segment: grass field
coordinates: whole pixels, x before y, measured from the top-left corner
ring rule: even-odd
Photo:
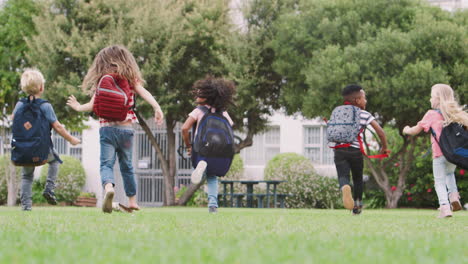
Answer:
[[[365,210],[361,216],[353,216],[344,210],[221,209],[217,215],[209,215],[206,208],[145,208],[141,211],[133,214],[114,213],[110,215],[102,213],[96,208],[56,207],[34,207],[32,212],[23,212],[16,208],[0,207],[0,263],[399,263],[468,263],[468,212],[457,212],[452,219],[436,219],[436,210]]]

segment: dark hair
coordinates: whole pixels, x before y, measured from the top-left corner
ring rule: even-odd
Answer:
[[[225,111],[230,103],[231,104],[234,105],[233,101],[233,97],[235,92],[235,84],[231,81],[225,80],[221,78],[215,78],[212,76],[208,76],[204,79],[196,81],[193,87],[194,96],[202,98],[206,98],[206,104],[210,105],[220,111]]]
[[[356,84],[351,84],[349,85],[348,85],[343,89],[342,94],[343,97],[347,97],[355,93],[359,92],[363,89],[360,85]]]

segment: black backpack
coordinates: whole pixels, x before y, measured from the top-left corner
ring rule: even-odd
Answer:
[[[40,108],[42,104],[49,102],[39,98],[32,97],[32,101],[29,97],[20,100],[23,104],[19,107],[14,115],[13,124],[12,126],[11,159],[14,165],[19,166],[39,166],[44,164],[47,162],[49,153],[52,148],[51,131],[51,125]]]
[[[431,132],[434,138],[439,145],[445,158],[450,162],[456,165],[461,168],[468,170],[468,132],[461,124],[457,123],[452,123],[443,128],[440,137],[438,141],[435,132],[431,127]]]
[[[229,170],[234,154],[234,136],[232,127],[227,119],[223,115],[221,111],[218,111],[212,114],[211,110],[204,106],[198,106],[198,108],[204,112],[204,115],[200,121],[198,126],[198,130],[193,141],[192,156],[192,163],[193,167],[196,167],[199,161],[203,160],[207,162],[207,174],[219,176],[224,176]]]

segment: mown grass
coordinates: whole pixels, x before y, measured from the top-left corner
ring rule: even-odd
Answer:
[[[0,207],[0,263],[426,263],[468,263],[468,212],[457,212],[452,219],[436,219],[436,210],[365,210],[361,216],[353,216],[344,210],[296,210],[274,209],[231,209],[221,208],[217,215],[209,215],[206,208],[145,208],[141,211],[133,214],[114,213],[110,215],[102,213],[96,208],[56,207],[34,207],[32,212],[23,212],[16,208]]]

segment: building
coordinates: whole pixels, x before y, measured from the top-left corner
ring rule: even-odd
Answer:
[[[468,0],[427,0],[431,5],[438,6],[443,9],[451,12],[455,11],[458,9],[463,9],[468,8]]]

